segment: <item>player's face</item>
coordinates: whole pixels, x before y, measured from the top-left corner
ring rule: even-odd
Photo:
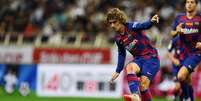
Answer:
[[[112,29],[117,32],[120,31],[121,27],[122,29],[122,24],[117,20],[109,20],[109,24]]]
[[[195,0],[186,0],[186,4],[185,5],[187,12],[192,12],[196,10],[196,8],[197,4],[196,4]]]

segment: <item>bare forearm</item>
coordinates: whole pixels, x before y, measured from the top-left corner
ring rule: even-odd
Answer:
[[[169,33],[173,36],[177,35],[179,33],[176,31],[172,31]]]

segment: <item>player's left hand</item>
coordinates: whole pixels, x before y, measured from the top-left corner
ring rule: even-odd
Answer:
[[[196,48],[201,49],[201,42],[197,42],[196,44]]]
[[[119,76],[119,73],[115,72],[113,73],[112,74],[112,79],[111,77],[110,83],[113,83],[115,79]]]
[[[151,18],[151,22],[155,23],[159,23],[159,18],[157,14],[156,14]]]

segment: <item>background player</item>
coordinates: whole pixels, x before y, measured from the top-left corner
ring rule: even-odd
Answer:
[[[173,71],[172,71],[173,73],[175,84],[176,85],[174,90],[173,92],[175,96],[175,101],[176,101],[177,96],[180,95],[180,101],[183,101],[183,96],[184,96],[183,92],[181,95],[181,87],[183,91],[190,91],[191,90],[185,90],[189,87],[189,89],[190,87],[192,91],[192,89],[191,82],[187,83],[189,84],[185,83],[181,83],[180,85],[180,82],[176,79],[178,72],[182,65],[185,58],[186,57],[188,56],[188,52],[189,53],[187,48],[181,43],[179,35],[178,35],[174,37],[173,38],[170,42],[168,48],[168,56],[171,61],[173,64]],[[185,94],[186,98],[190,97],[189,96],[189,94],[190,92],[187,94]]]
[[[185,6],[186,10],[186,13],[179,14],[176,18],[173,24],[173,30],[175,30],[171,33],[174,35],[178,33],[180,34],[180,39],[183,44],[189,49],[189,56],[185,59],[183,64],[177,75],[179,81],[180,80],[182,82],[190,82],[188,77],[193,71],[196,66],[201,60],[201,14],[198,14],[196,10],[198,1],[196,0],[186,0]],[[193,95],[190,95],[191,99],[191,101],[194,101]],[[185,91],[183,92],[188,94],[188,93],[188,91]],[[189,94],[193,94],[194,93],[189,93]]]
[[[127,17],[124,12],[120,10],[117,8],[113,8],[108,11],[107,15],[107,19],[106,19],[110,26],[116,33],[115,40],[118,47],[118,62],[116,70],[117,71],[113,73],[111,81],[112,82],[118,77],[124,66],[125,59],[126,55],[126,50],[130,52],[133,56],[134,60],[127,64],[125,70],[126,68],[128,84],[132,95],[124,96],[127,101],[141,101],[140,96],[139,94],[141,93],[142,101],[151,101],[151,95],[148,89],[149,86],[151,81],[154,77],[158,70],[159,70],[160,64],[158,57],[157,51],[152,45],[149,40],[145,35],[145,34],[142,30],[148,29],[153,25],[151,24],[156,23],[159,21],[159,17],[156,15],[151,18],[152,19],[143,23],[133,22],[132,23],[128,22],[127,21]],[[140,76],[140,82],[137,76],[138,73]],[[139,92],[139,88],[140,88],[140,92]]]

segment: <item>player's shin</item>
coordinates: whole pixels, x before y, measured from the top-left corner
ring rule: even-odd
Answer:
[[[152,101],[152,97],[151,93],[149,89],[150,81],[147,76],[141,76],[140,81],[140,87],[141,97],[142,101]]]
[[[128,74],[127,77],[129,88],[132,94],[131,97],[132,100],[130,101],[140,101],[139,90],[139,78],[135,75],[137,74]]]

